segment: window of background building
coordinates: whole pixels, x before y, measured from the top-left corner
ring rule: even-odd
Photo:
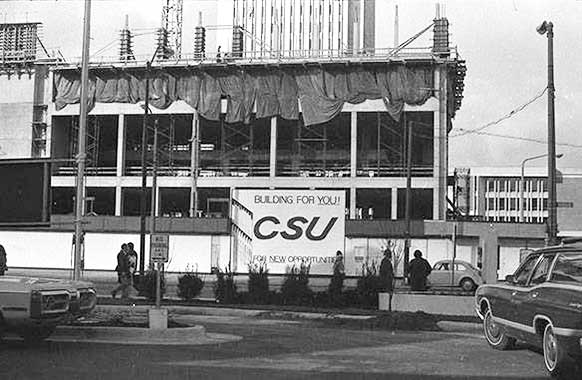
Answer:
[[[356,213],[358,219],[391,219],[391,189],[387,188],[381,189],[365,189],[356,189]]]
[[[230,200],[230,188],[198,188],[198,208],[204,217],[228,217],[230,214],[229,210]]]
[[[241,123],[228,123],[224,121],[225,114],[221,114],[219,122],[200,118],[200,166],[202,175],[256,176],[269,176],[270,145],[270,118],[255,119],[254,115],[251,115],[249,124]]]
[[[411,219],[420,220],[429,220],[433,218],[433,189],[412,189],[411,194]],[[405,219],[405,209],[406,189],[398,189],[397,216],[398,219]]]
[[[160,206],[159,215],[166,217],[188,217],[190,209],[190,188],[159,188],[159,200]]]
[[[200,175],[203,176],[218,175],[222,174],[221,159],[221,137],[222,133],[221,128],[221,121],[213,121],[200,117],[199,120],[199,132],[200,146],[199,159]]]
[[[310,126],[304,126],[302,119],[298,120],[286,120],[278,117],[277,126],[277,158],[276,171],[278,176],[324,176],[328,177],[349,176],[350,170],[350,158],[351,124],[350,113],[341,113],[328,122]]]
[[[405,174],[406,163],[405,123],[412,123],[412,170],[414,176],[424,176],[431,175],[433,170],[434,130],[433,114],[426,112],[409,112],[403,115],[399,122],[394,121],[386,112],[358,112],[357,117],[357,176],[401,176]]]
[[[158,134],[157,143],[157,170],[160,175],[181,175],[189,173],[191,158],[191,144],[192,124],[193,116],[189,114],[175,114],[165,115],[149,115],[148,120],[146,163],[150,168],[153,161],[154,127],[157,123]],[[141,175],[141,155],[143,120],[143,115],[126,115],[126,126],[125,165],[127,175]]]
[[[89,115],[87,125],[87,129],[86,152],[87,156],[86,166],[88,174],[101,175],[110,175],[115,173],[117,154],[117,139],[118,119],[118,115]],[[51,157],[58,158],[70,159],[71,161],[64,163],[59,163],[60,166],[76,166],[74,161],[78,148],[78,142],[79,120],[78,116],[53,116],[51,128]]]
[[[495,190],[495,181],[492,179],[488,179],[487,182],[487,190],[491,192]]]
[[[111,187],[88,187],[86,190],[87,207],[86,210],[87,215],[107,215],[111,216],[115,215],[115,188]]]
[[[122,216],[140,216],[141,198],[141,188],[122,188]],[[151,215],[151,189],[149,186],[146,190],[146,215]]]
[[[76,189],[72,187],[53,187],[51,190],[51,213],[55,215],[66,215],[73,214],[75,209],[74,200],[76,192]]]
[[[495,199],[493,198],[489,198],[487,199],[488,205],[488,210],[494,210],[495,208]]]

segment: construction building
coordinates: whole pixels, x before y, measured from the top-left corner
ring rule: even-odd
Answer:
[[[438,14],[416,35],[400,44],[395,31],[395,46],[381,47],[375,45],[375,1],[253,1],[234,0],[231,48],[212,52],[206,45],[206,36],[214,30],[199,20],[192,53],[181,42],[180,1],[164,9],[165,14],[176,14],[171,31],[161,27],[150,57],[137,57],[132,50],[132,34],[127,24],[120,35],[120,52],[116,60],[90,62],[85,184],[85,268],[107,269],[110,261],[100,251],[116,252],[121,241],[138,238],[142,212],[155,214],[156,230],[176,235],[172,270],[183,270],[187,264],[195,264],[200,272],[229,265],[232,270],[245,271],[245,265],[233,256],[229,218],[233,189],[343,189],[346,201],[346,264],[349,274],[356,274],[364,261],[378,258],[388,239],[412,238],[412,246],[422,249],[431,261],[451,255],[452,225],[449,221],[448,135],[462,99],[465,64],[449,41],[448,19]],[[7,132],[3,126],[0,132],[11,136],[16,129],[27,132],[13,147],[22,150],[9,156],[48,157],[53,161],[51,177],[50,223],[44,231],[51,244],[69,252],[74,210],[79,122],[80,76],[79,62],[49,61],[34,60],[25,67],[7,67],[0,77],[2,84],[24,78],[33,101],[20,100],[20,105],[33,111],[25,129],[20,121]],[[480,262],[483,250],[493,250],[504,239],[517,238],[511,249],[523,246],[523,241],[543,242],[543,227],[535,225],[532,230],[492,232],[489,225],[459,228],[458,255],[474,263]],[[27,229],[0,229],[2,241],[26,236]],[[415,39],[424,33],[431,33],[432,46],[415,46]],[[410,227],[405,223],[407,187],[410,191]],[[52,266],[71,265],[67,254]],[[146,177],[146,202],[142,201],[144,162]],[[497,268],[496,258],[483,265]],[[37,245],[47,244],[36,233]],[[0,98],[0,107],[8,108],[6,100]],[[5,123],[9,112],[0,114]]]

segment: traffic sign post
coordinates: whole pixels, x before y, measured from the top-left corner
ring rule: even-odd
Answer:
[[[164,263],[168,262],[169,239],[169,235],[165,234],[152,234],[150,240],[150,261],[158,263]]]
[[[162,263],[168,262],[169,235],[165,234],[152,234],[150,240],[150,261],[156,263],[156,308],[160,309],[161,299],[161,287],[160,268]]]

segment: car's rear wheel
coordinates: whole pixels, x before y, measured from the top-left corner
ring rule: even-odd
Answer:
[[[515,338],[509,337],[505,332],[502,326],[498,325],[494,320],[490,308],[485,313],[483,321],[484,334],[487,341],[489,345],[495,349],[501,350],[505,350],[509,349],[513,347],[515,343]]]
[[[463,278],[460,283],[461,288],[465,291],[471,291],[475,289],[476,287],[476,285],[474,281],[470,278]]]
[[[552,326],[549,322],[544,329],[543,342],[543,347],[544,363],[548,371],[552,377],[562,379],[570,379],[574,372],[574,364],[567,354],[563,347],[560,345]]]

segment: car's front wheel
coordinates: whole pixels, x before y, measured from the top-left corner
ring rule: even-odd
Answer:
[[[559,343],[557,337],[554,332],[552,325],[548,323],[544,329],[543,342],[543,347],[544,363],[548,371],[552,377],[562,379],[570,379],[574,372],[574,364],[567,354],[563,347]]]
[[[494,320],[490,309],[488,309],[485,314],[483,321],[484,334],[487,341],[489,345],[495,349],[501,350],[505,350],[509,349],[513,347],[515,343],[515,338],[507,336],[505,332],[501,326],[497,324]]]

